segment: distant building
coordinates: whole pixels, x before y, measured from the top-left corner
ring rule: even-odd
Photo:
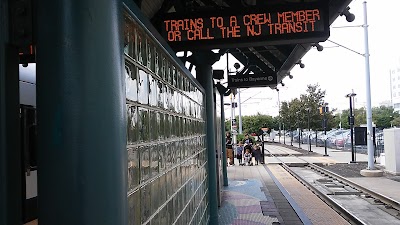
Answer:
[[[395,111],[400,111],[400,65],[397,65],[396,68],[390,70],[390,74],[391,96],[391,104],[393,107]]]
[[[392,106],[392,104],[390,100],[386,100],[386,101],[381,102],[380,101],[379,106],[383,106],[388,107]]]

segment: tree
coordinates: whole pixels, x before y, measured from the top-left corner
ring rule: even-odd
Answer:
[[[292,127],[308,128],[308,117],[310,117],[310,128],[314,130],[322,127],[322,116],[319,112],[319,106],[324,103],[325,91],[322,91],[318,84],[312,85],[311,84],[307,86],[306,94],[300,94],[300,98],[296,98],[288,102],[282,102],[280,110],[280,114],[283,122],[287,128]],[[331,118],[331,113],[328,113],[326,117]]]
[[[321,89],[318,83],[313,85],[309,84],[307,87],[306,94],[304,94],[300,95],[300,99],[304,106],[303,109],[304,109],[304,113],[302,118],[305,121],[309,120],[308,119],[308,111],[306,110],[308,107],[310,114],[310,125],[311,129],[316,130],[321,128],[322,126],[322,115],[320,115],[319,108],[324,102],[324,97],[326,93],[326,91]]]
[[[391,122],[397,118],[399,117],[399,113],[394,111],[393,107],[379,106],[381,107],[376,107],[372,108],[372,119],[373,121],[376,125],[376,127],[381,128],[381,129],[391,127]]]

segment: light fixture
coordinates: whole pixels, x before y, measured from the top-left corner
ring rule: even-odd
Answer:
[[[290,79],[293,79],[293,74],[292,76],[289,72],[287,75]]]
[[[221,80],[224,79],[224,70],[213,70],[213,79]]]
[[[317,50],[321,52],[321,50],[322,52],[324,48],[323,47],[323,46],[318,43],[315,43],[313,46],[317,48]]]
[[[350,8],[348,5],[345,10],[339,15],[341,16],[345,16],[347,21],[349,22],[353,22],[355,19],[355,15],[349,12]]]
[[[221,94],[223,94],[225,96],[229,96],[231,93],[231,89],[229,89],[221,84],[222,83],[218,82],[215,85],[215,86],[220,93]]]
[[[282,86],[282,87],[286,85],[281,81],[280,83]]]
[[[297,64],[299,64],[300,68],[305,68],[305,64],[301,62],[303,61],[299,60]]]

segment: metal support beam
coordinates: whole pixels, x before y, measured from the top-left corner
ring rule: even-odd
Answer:
[[[222,166],[223,180],[223,184],[224,186],[228,186],[227,167],[227,158],[226,148],[225,125],[225,121],[224,102],[224,93],[220,93],[221,103],[221,121],[222,145],[221,147],[222,151]]]
[[[61,224],[88,225],[108,224],[119,225],[127,225],[127,161],[126,138],[126,113],[123,68],[123,50],[121,33],[122,19],[122,2],[118,0],[103,1],[91,0],[72,1],[66,0],[55,1],[44,0],[38,2],[37,39],[37,100],[38,122],[38,162],[39,174],[38,178],[39,212],[40,224]]]
[[[216,156],[215,150],[216,146],[215,141],[215,121],[214,114],[215,116],[214,107],[214,93],[213,89],[214,87],[214,83],[212,75],[212,65],[220,58],[216,54],[211,51],[201,51],[197,52],[194,52],[192,56],[193,62],[196,66],[196,77],[199,82],[205,90],[206,113],[205,117],[207,118],[206,123],[207,130],[206,131],[207,144],[208,160],[209,202],[210,211],[210,219],[209,224],[218,225],[218,197],[217,193],[218,189],[217,184]],[[226,157],[225,155],[222,157]]]
[[[0,224],[21,224],[22,216],[22,205],[21,178],[22,174],[21,169],[21,156],[19,136],[20,136],[19,113],[19,85],[18,62],[18,50],[10,45],[9,33],[8,8],[8,0],[0,0],[0,200]]]

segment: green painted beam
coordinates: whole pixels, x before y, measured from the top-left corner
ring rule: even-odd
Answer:
[[[193,53],[194,64],[196,65],[196,78],[205,90],[206,126],[206,132],[208,159],[209,202],[210,211],[210,218],[209,225],[218,225],[218,189],[217,185],[216,152],[215,127],[215,119],[214,90],[214,86],[212,65],[216,62],[219,57],[216,57],[216,54],[211,51],[201,51]]]
[[[11,46],[9,42],[8,0],[0,0],[0,224],[11,225],[21,224],[22,216],[22,211],[21,170],[21,156],[19,136],[20,136],[19,113],[19,86],[18,63],[18,52],[16,48]]]
[[[224,186],[228,186],[227,167],[227,158],[226,147],[225,126],[225,122],[224,103],[224,97],[223,93],[220,93],[221,99],[221,120],[222,146],[221,145],[222,151],[222,160],[223,184]]]
[[[61,224],[88,225],[110,224],[127,225],[127,168],[125,95],[123,69],[122,32],[122,2],[118,0],[103,1],[91,0],[44,0],[38,2],[37,39],[37,102],[38,124],[38,159],[39,177],[38,181],[39,199],[39,220],[41,224]]]

